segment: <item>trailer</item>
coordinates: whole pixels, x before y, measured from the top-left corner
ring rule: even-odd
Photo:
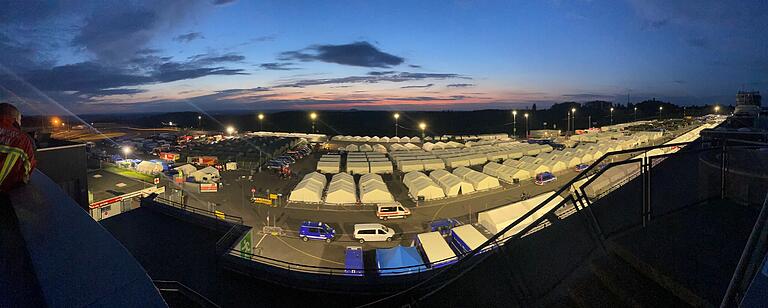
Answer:
[[[358,246],[347,246],[345,250],[345,275],[350,276],[363,276],[364,272],[363,257],[363,252],[362,247]]]
[[[469,224],[460,226],[450,229],[450,235],[451,243],[457,253],[466,254],[479,247],[488,240],[484,235],[473,226]],[[494,246],[487,246],[482,252],[490,250]]]
[[[457,261],[456,255],[439,232],[430,232],[417,235],[416,243],[425,257],[425,260],[431,268],[438,268],[449,265]]]

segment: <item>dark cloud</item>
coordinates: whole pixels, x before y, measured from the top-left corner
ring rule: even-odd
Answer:
[[[382,100],[401,101],[450,101],[463,100],[471,97],[468,96],[455,95],[456,96],[442,97],[423,96],[413,97],[402,97],[386,98]]]
[[[353,76],[337,78],[307,79],[295,81],[278,85],[275,87],[295,87],[299,88],[307,86],[331,84],[369,83],[390,82],[401,82],[422,80],[429,79],[435,80],[454,79],[472,79],[458,74],[448,73],[423,73],[393,72],[371,72],[366,76]]]
[[[78,93],[78,95],[83,95],[91,97],[97,97],[117,95],[130,95],[143,93],[148,91],[144,89],[126,88],[118,88],[116,89],[105,89],[97,90],[87,93]]]
[[[562,96],[567,99],[584,100],[589,100],[606,99],[613,98],[613,96],[609,95],[600,94],[594,93],[580,93],[576,94],[563,94]]]
[[[230,62],[239,62],[244,60],[245,58],[244,56],[234,53],[230,53],[225,55],[205,54],[201,54],[193,56],[189,58],[190,64],[200,66],[214,65],[215,64]]]
[[[401,89],[414,88],[429,88],[433,86],[435,84],[429,83],[431,84],[421,85],[416,85],[404,86],[400,87]]]
[[[423,66],[412,64],[410,64],[409,67],[414,68],[420,68]]]
[[[238,88],[234,89],[229,89],[216,91],[216,93],[223,94],[238,94],[245,93],[262,92],[271,91],[271,89],[267,87],[255,87],[257,88],[252,88],[242,89]]]
[[[460,88],[473,87],[475,86],[475,84],[463,83],[457,83],[453,84],[448,84],[446,87]]]
[[[199,39],[203,39],[205,38],[202,33],[198,32],[189,32],[191,33],[184,34],[174,37],[174,40],[178,42],[187,43],[194,40]]]
[[[282,52],[277,59],[284,61],[296,60],[305,62],[316,61],[354,66],[367,67],[375,67],[386,68],[398,65],[404,62],[403,58],[381,51],[367,42],[363,41],[349,44],[337,45],[317,45],[308,47],[302,50]]]
[[[393,74],[398,72],[395,71],[372,71],[367,73],[367,74],[373,76],[377,76],[388,75]]]
[[[168,62],[170,63],[165,63],[159,66],[157,71],[153,75],[156,81],[163,82],[169,82],[187,79],[193,79],[213,75],[248,75],[241,69],[228,69],[221,67],[205,67],[199,68],[180,63]]]
[[[272,62],[268,63],[263,63],[259,64],[259,67],[266,70],[296,70],[300,68],[290,67],[295,64],[294,63],[288,62],[276,63],[278,62]]]
[[[238,0],[213,0],[212,3],[212,4],[217,5],[223,5],[233,3],[237,1]]]

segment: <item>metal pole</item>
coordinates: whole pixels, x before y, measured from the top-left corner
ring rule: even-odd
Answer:
[[[570,133],[570,128],[571,126],[570,121],[571,117],[570,116],[570,112],[568,112],[567,120],[566,135],[569,135]]]
[[[514,114],[513,117],[513,134],[516,138],[517,135],[516,134],[516,114]]]
[[[398,134],[398,120],[396,117],[395,130],[395,135],[397,138]]]

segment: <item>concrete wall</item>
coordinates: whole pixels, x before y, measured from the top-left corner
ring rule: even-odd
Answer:
[[[88,203],[87,161],[85,144],[73,144],[68,145],[38,149],[36,152],[37,168],[57,184],[77,203],[85,209],[88,209]]]

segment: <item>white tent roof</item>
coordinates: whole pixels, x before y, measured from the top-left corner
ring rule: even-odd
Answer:
[[[465,225],[459,226],[451,229],[453,235],[457,237],[468,246],[471,251],[479,247],[488,240],[485,236],[472,225],[470,223]]]
[[[314,180],[309,179],[305,176],[304,180],[298,183],[296,187],[292,191],[289,197],[289,201],[300,202],[306,202],[317,203],[321,202],[322,192],[324,187],[324,183],[320,183]]]
[[[350,144],[345,147],[346,152],[347,151],[350,152],[354,152],[359,151],[359,147],[355,144]]]
[[[328,187],[325,202],[335,204],[349,204],[356,203],[356,191],[353,178],[350,182],[351,175],[344,173],[335,174]]]
[[[383,182],[373,180],[360,185],[360,203],[382,203],[393,202],[394,199],[387,187]]]
[[[373,173],[382,173],[389,174],[393,172],[393,166],[391,162],[387,160],[383,160],[385,161],[372,161],[369,163],[370,167],[370,172]]]
[[[444,191],[436,184],[430,179],[425,177],[426,178],[419,178],[411,182],[409,186],[408,186],[410,194],[415,198],[422,197],[426,200],[436,199],[445,197]]]
[[[364,145],[359,146],[359,151],[366,152],[372,152],[373,150],[372,146],[371,146],[367,144],[362,144]]]
[[[173,169],[176,170],[180,172],[186,177],[190,176],[193,172],[197,171],[197,168],[190,164],[186,164],[175,168]]]
[[[540,204],[549,197],[555,194],[553,192],[549,192],[534,197],[487,211],[478,214],[478,222],[482,225],[489,231],[495,234],[499,232],[512,223]],[[522,222],[514,227],[507,233],[502,236],[505,238],[511,236],[521,231],[536,220],[563,201],[563,197],[556,195],[553,200],[548,203],[538,211]]]
[[[445,174],[438,174],[433,177],[431,173],[430,176],[443,190],[446,196],[453,197],[459,195],[460,193],[463,194],[474,192],[475,190],[473,185],[446,171]],[[439,171],[444,171],[442,170],[436,170]]]
[[[479,191],[493,188],[500,187],[498,179],[465,167],[461,167],[454,170],[454,175],[456,175],[463,180],[473,185],[475,190]]]
[[[456,255],[439,232],[433,232],[418,234],[417,239],[426,257],[428,263],[442,263],[451,261],[455,259]]]

